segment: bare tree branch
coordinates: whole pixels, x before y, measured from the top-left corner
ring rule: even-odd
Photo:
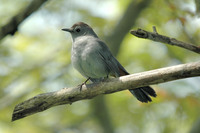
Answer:
[[[5,37],[5,36],[9,34],[13,35],[17,30],[20,23],[35,11],[45,2],[48,0],[32,0],[32,2],[25,8],[26,9],[22,11],[16,15],[11,18],[9,22],[5,25],[1,27],[0,34],[0,40]]]
[[[200,76],[200,62],[193,62],[195,63],[191,63],[174,66],[144,72],[125,76],[117,78],[109,79],[104,82],[102,82],[91,84],[85,85],[82,87],[82,91],[80,91],[80,87],[65,88],[55,92],[45,93],[38,95],[23,102],[17,105],[16,106],[13,113],[12,120],[12,121],[17,120],[22,118],[45,110],[54,106],[66,104],[71,104],[74,102],[85,99],[90,99],[98,95],[103,94],[107,94],[132,88],[136,88],[155,84],[162,83],[174,80],[186,78],[191,77]]]
[[[137,37],[142,38],[149,39],[154,41],[166,43],[171,45],[175,45],[186,49],[197,53],[200,54],[200,48],[199,46],[195,46],[195,45],[183,42],[178,40],[174,38],[172,38],[162,35],[158,34],[155,27],[153,27],[153,31],[155,32],[152,32],[146,31],[142,29],[134,30],[130,31],[131,34]]]

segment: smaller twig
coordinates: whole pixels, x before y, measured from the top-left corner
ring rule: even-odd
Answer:
[[[200,47],[198,46],[196,46],[192,44],[183,42],[175,39],[176,38],[172,38],[162,35],[158,34],[156,30],[156,29],[155,25],[153,28],[153,32],[149,32],[142,29],[134,30],[130,31],[131,34],[137,37],[142,38],[148,39],[159,42],[166,43],[171,45],[175,45],[179,47],[185,48],[186,49],[197,53],[200,54]]]
[[[157,34],[158,34],[155,26],[151,27],[153,28],[153,32]]]

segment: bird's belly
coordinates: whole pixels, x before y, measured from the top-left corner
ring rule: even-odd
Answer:
[[[89,53],[85,54],[84,55],[84,51],[82,54],[78,53],[73,53],[71,58],[72,62],[72,64],[76,70],[77,69],[83,76],[88,78],[88,77],[96,79],[106,77],[108,76],[108,72],[107,68],[106,68],[104,63],[102,63],[100,59],[92,54]]]

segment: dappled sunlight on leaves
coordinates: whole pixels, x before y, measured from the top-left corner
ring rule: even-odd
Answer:
[[[104,127],[100,124],[98,116],[95,115],[94,108],[98,108],[98,105],[94,106],[96,102],[92,103],[93,99],[76,102],[71,105],[66,105],[58,106],[37,114],[11,123],[11,115],[15,105],[29,98],[42,93],[54,91],[67,87],[77,86],[85,80],[72,66],[70,58],[71,54],[71,41],[70,34],[61,31],[62,28],[69,27],[74,23],[78,21],[83,21],[92,26],[100,38],[104,39],[113,32],[113,30],[131,1],[108,1],[104,0],[100,1],[93,1],[89,0],[80,2],[79,0],[52,0],[46,2],[39,10],[30,16],[18,27],[18,31],[13,36],[7,35],[0,43],[0,132],[7,133],[19,132],[22,133],[76,133],[100,133],[104,131]],[[195,78],[180,80],[152,86],[156,90],[158,97],[154,98],[152,103],[140,103],[127,91],[118,92],[104,96],[104,102],[108,116],[116,133],[143,132],[143,133],[178,132],[184,133],[189,132],[193,125],[199,115],[200,105],[199,99],[200,93],[200,82],[199,76]],[[200,31],[200,19],[195,13],[195,5],[194,1],[182,0],[167,0],[165,1],[155,0],[146,8],[142,10],[131,29],[142,28],[153,32],[152,26],[156,26],[158,32],[177,39],[199,45]],[[199,60],[199,55],[180,48],[137,38],[131,35],[127,33],[121,44],[117,58],[129,73],[135,73]],[[13,16],[23,9],[29,1],[23,0],[12,1],[10,0],[0,0],[0,12],[1,26]],[[103,107],[99,112],[104,113]]]

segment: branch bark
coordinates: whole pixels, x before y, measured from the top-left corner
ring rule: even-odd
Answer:
[[[158,34],[155,27],[153,27],[153,31],[155,32],[144,31],[146,30],[141,29],[135,30],[131,30],[130,33],[135,36],[141,38],[149,39],[155,41],[165,43],[172,45],[173,45],[184,48],[186,49],[197,53],[200,54],[200,47],[198,46],[196,46],[192,44],[183,42],[178,40],[174,38],[172,38],[162,35]]]
[[[200,62],[193,62],[195,63],[190,63],[174,66],[143,72],[125,76],[117,78],[109,79],[104,82],[101,82],[93,84],[88,84],[83,86],[81,92],[79,87],[65,88],[55,92],[46,93],[40,94],[21,103],[17,105],[16,106],[13,113],[12,120],[13,121],[17,120],[22,118],[45,110],[54,106],[66,104],[71,104],[74,102],[85,99],[90,99],[98,95],[104,94],[108,94],[132,88],[136,88],[155,84],[162,83],[174,80],[186,78],[191,77],[200,76]]]
[[[13,35],[17,30],[20,23],[35,11],[45,2],[48,0],[34,0],[25,8],[26,9],[22,11],[16,15],[11,18],[9,22],[5,25],[1,27],[0,34],[0,40],[5,37],[5,36],[9,34]]]

